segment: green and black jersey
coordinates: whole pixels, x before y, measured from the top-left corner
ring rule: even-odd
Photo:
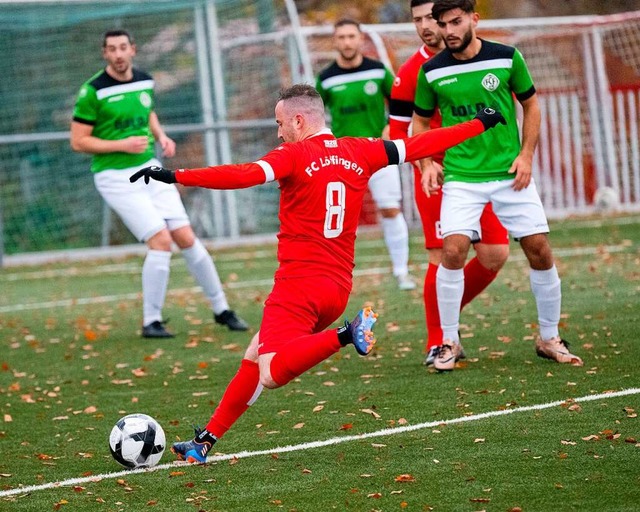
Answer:
[[[389,99],[394,77],[392,73],[379,61],[364,57],[361,65],[356,68],[347,69],[339,67],[336,61],[321,72],[317,78],[316,87],[330,113],[332,131],[336,137],[349,136],[374,137],[380,137],[387,120],[385,99]]]
[[[417,114],[426,117],[431,117],[438,106],[442,116],[442,126],[449,126],[472,119],[480,108],[491,107],[500,111],[507,121],[507,126],[499,125],[479,136],[470,139],[446,151],[443,164],[446,181],[483,182],[514,178],[508,171],[521,148],[516,116],[514,96],[522,102],[535,94],[535,88],[522,54],[514,47],[482,39],[481,51],[474,58],[464,61],[455,59],[449,50],[445,49],[424,64],[418,77],[414,109]]]
[[[132,81],[120,82],[102,70],[83,84],[80,90],[73,114],[73,121],[93,126],[92,136],[106,140],[119,140],[132,136],[148,136],[149,144],[145,152],[138,154],[118,152],[93,155],[91,169],[94,173],[109,169],[124,169],[143,164],[154,157],[154,138],[149,125],[149,117],[154,108],[154,82],[151,76],[134,68]]]

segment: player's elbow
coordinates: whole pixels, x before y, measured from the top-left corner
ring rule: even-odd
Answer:
[[[71,139],[70,137],[70,146],[73,152],[82,152],[82,150],[81,146],[77,140],[72,137]]]

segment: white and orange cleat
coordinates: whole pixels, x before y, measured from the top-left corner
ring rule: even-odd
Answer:
[[[569,343],[558,336],[544,341],[539,337],[536,340],[536,352],[539,357],[554,360],[560,363],[566,364],[570,364],[574,366],[583,366],[583,362],[581,358],[573,354],[569,350]]]

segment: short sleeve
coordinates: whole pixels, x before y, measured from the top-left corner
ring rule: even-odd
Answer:
[[[391,90],[392,90],[395,78],[394,74],[385,66],[385,71],[383,87],[384,96],[388,99],[391,97]]]
[[[525,99],[530,96],[530,91],[535,91],[533,80],[530,73],[523,56],[519,50],[515,49],[513,57],[512,68],[512,72],[510,80],[510,86],[515,95],[520,99]],[[525,98],[521,98],[524,94]]]
[[[431,117],[433,114],[437,106],[437,99],[431,86],[427,80],[424,68],[421,68],[418,74],[414,102],[414,109],[417,114],[424,117]]]
[[[84,84],[79,91],[73,114],[73,119],[88,124],[95,124],[97,117],[97,107],[98,103],[95,89],[88,84]]]

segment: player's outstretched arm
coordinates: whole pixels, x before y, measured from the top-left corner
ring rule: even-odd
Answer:
[[[404,161],[415,161],[444,151],[472,137],[479,135],[489,129],[493,128],[499,124],[507,124],[502,114],[494,109],[486,107],[478,111],[474,119],[448,127],[433,129],[399,141],[394,141],[404,144]]]
[[[246,188],[266,183],[274,180],[274,170],[263,161],[249,163],[221,165],[202,168],[169,170],[162,167],[154,166],[146,167],[134,173],[129,179],[132,183],[142,178],[148,184],[151,179],[171,184],[178,183],[187,186],[196,186],[214,189],[237,189]]]

